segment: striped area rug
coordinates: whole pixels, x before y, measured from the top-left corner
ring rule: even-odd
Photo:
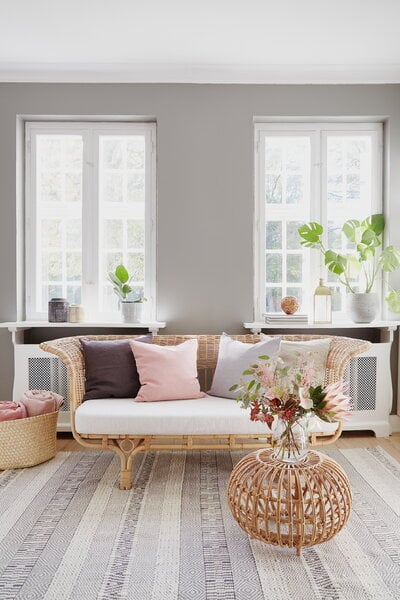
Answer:
[[[354,508],[347,527],[331,541],[303,551],[303,556],[297,557],[294,550],[276,548],[249,539],[232,518],[226,500],[227,483],[232,467],[244,454],[239,452],[150,453],[137,457],[135,464],[135,486],[130,492],[117,489],[118,463],[112,453],[98,452],[59,453],[51,462],[33,468],[0,473],[0,599],[92,600],[132,599],[137,600],[314,600],[388,600],[400,597],[400,465],[380,448],[327,451],[344,467],[351,480],[354,497]]]

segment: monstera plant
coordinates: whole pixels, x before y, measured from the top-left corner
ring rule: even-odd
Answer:
[[[385,220],[383,214],[372,214],[362,221],[354,219],[346,221],[342,227],[342,232],[355,248],[347,253],[339,252],[325,247],[323,239],[324,229],[318,222],[312,222],[305,224],[297,229],[303,246],[319,250],[323,256],[325,264],[328,270],[336,275],[341,283],[353,294],[360,292],[368,295],[372,292],[375,281],[381,272],[391,272],[400,267],[400,249],[394,246],[383,246],[383,235],[385,227]],[[391,288],[385,299],[391,311],[400,313],[400,291]],[[364,288],[359,288],[360,284]]]

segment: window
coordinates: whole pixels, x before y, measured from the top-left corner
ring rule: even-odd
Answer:
[[[345,289],[338,283],[333,274],[327,272],[318,253],[301,246],[297,230],[301,224],[314,220],[322,223],[326,236],[326,244],[333,249],[346,250],[348,242],[341,232],[341,225],[350,218],[363,219],[369,214],[382,211],[381,123],[260,123],[255,125],[256,163],[255,284],[255,319],[261,319],[264,312],[280,312],[280,301],[283,296],[292,295],[298,297],[303,312],[310,313],[312,292],[317,285],[319,277],[324,277],[332,289],[333,297],[333,309],[338,314],[344,311]]]
[[[147,123],[58,123],[28,122],[26,126],[26,315],[28,319],[46,318],[48,300],[54,297],[65,297],[71,303],[83,303],[88,319],[111,319],[117,315],[118,301],[107,278],[107,273],[122,262],[133,277],[134,296],[144,295],[149,301],[146,306],[149,318],[155,319],[155,125]]]

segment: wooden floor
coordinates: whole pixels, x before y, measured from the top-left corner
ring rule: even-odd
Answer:
[[[327,447],[348,448],[354,448],[369,447],[379,445],[400,462],[400,433],[396,433],[387,438],[377,438],[372,434],[367,434],[364,432],[344,432],[339,440],[335,443]],[[57,451],[77,451],[85,449],[81,446],[73,439],[71,434],[59,433],[57,443]]]

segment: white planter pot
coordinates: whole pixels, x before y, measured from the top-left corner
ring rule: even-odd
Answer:
[[[351,293],[347,295],[347,308],[350,318],[356,323],[371,323],[375,318],[379,309],[379,301],[378,294],[374,293]]]
[[[141,322],[143,314],[143,303],[139,302],[127,301],[122,301],[120,302],[122,321],[126,323],[136,323]]]

